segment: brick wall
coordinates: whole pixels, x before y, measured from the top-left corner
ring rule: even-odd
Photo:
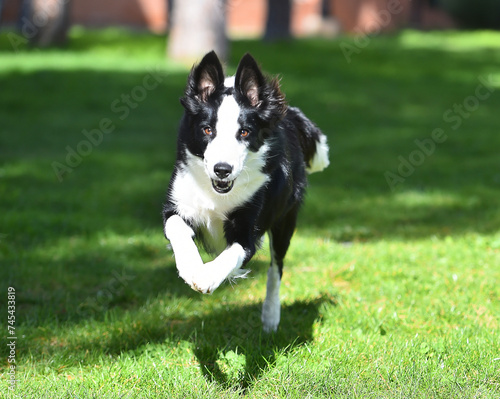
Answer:
[[[165,31],[166,26],[167,8],[166,0],[71,0],[71,23],[92,27],[99,27],[113,25],[122,25],[140,28],[145,28],[158,32]],[[4,9],[2,18],[2,22],[7,23],[15,23],[18,18],[22,0],[4,0]]]
[[[422,4],[420,25],[424,27],[448,27],[452,23],[445,15],[425,6],[426,0],[329,0],[331,8],[343,31],[350,32],[382,30],[390,30],[407,25],[412,16],[411,7],[417,4]],[[122,25],[140,28],[146,28],[156,32],[165,32],[167,25],[167,0],[72,0],[71,23],[92,27],[115,25]],[[267,10],[267,0],[227,0],[228,31],[233,36],[260,36],[264,29]],[[316,33],[321,27],[321,0],[293,0],[292,30],[295,35],[300,36]],[[21,0],[4,0],[3,23],[16,23]]]

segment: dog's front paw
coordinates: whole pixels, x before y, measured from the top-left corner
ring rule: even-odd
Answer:
[[[207,270],[203,270],[198,272],[194,277],[190,285],[192,289],[201,293],[205,294],[209,294],[219,287],[221,281],[214,279]]]
[[[215,288],[213,282],[207,280],[200,277],[199,273],[194,274],[185,274],[179,275],[193,290],[204,294],[208,294],[212,292]]]

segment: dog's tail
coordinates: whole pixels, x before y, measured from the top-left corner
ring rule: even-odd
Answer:
[[[289,106],[287,115],[298,129],[298,136],[306,164],[306,170],[309,174],[321,171],[329,165],[329,148],[327,142],[327,138],[315,124],[311,121],[297,108]]]

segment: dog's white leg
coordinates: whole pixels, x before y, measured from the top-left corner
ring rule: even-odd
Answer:
[[[268,271],[267,289],[266,296],[263,306],[262,315],[263,328],[265,332],[273,332],[277,330],[280,320],[280,301],[279,294],[281,281],[277,264],[272,264]]]
[[[266,332],[273,332],[277,330],[280,320],[280,300],[279,295],[281,279],[278,264],[277,264],[272,242],[272,235],[269,233],[272,262],[267,274],[268,278],[267,283],[266,297],[263,306],[262,314],[263,330]]]
[[[218,257],[202,266],[202,267],[194,278],[192,288],[203,293],[211,293],[220,286],[220,285],[225,279],[234,274],[234,272],[241,268],[245,259],[246,253],[243,247],[239,243],[234,243],[222,252]]]
[[[193,288],[193,280],[203,265],[203,262],[193,239],[194,235],[194,232],[190,226],[178,215],[174,215],[169,217],[165,224],[165,234],[172,246],[179,275],[189,285]]]
[[[174,254],[179,275],[193,289],[202,293],[210,293],[220,286],[223,281],[230,276],[237,277],[241,277],[245,274],[238,272],[244,262],[246,255],[244,248],[239,243],[234,243],[226,249],[216,258],[212,261],[204,264],[195,243],[193,239],[194,233],[191,227],[178,215],[174,215],[169,218],[165,224],[165,234],[171,243]]]

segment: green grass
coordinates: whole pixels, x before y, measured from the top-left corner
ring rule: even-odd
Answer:
[[[68,48],[34,51],[21,47],[14,53],[7,31],[0,35],[0,337],[0,396],[31,398],[320,398],[325,397],[394,398],[497,398],[500,394],[500,142],[498,114],[500,107],[500,33],[404,32],[394,36],[375,37],[347,63],[340,44],[356,45],[354,39],[308,40],[267,45],[257,41],[234,41],[228,67],[233,72],[242,53],[250,50],[268,72],[281,74],[283,88],[290,103],[299,107],[330,136],[332,167],[310,178],[310,188],[286,262],[282,291],[282,322],[276,335],[261,334],[260,309],[263,301],[269,253],[265,245],[251,263],[251,278],[221,287],[210,297],[191,291],[177,276],[174,260],[162,235],[161,206],[175,157],[176,128],[182,111],[179,102],[188,72],[164,60],[165,41],[162,37],[111,30],[93,32],[74,30]],[[392,190],[385,178],[386,172],[399,173],[400,157],[407,160],[418,148],[414,141],[429,139],[435,129],[442,128],[447,138]],[[68,153],[87,139],[81,131],[97,129],[103,120],[115,129],[59,179],[54,172],[52,163],[66,164]],[[8,392],[7,287],[15,287],[16,383],[15,393]],[[474,96],[481,77],[491,77],[490,95],[458,122],[446,120],[444,113]],[[151,69],[162,82],[154,89],[140,91]],[[145,95],[125,110],[122,95]]]

